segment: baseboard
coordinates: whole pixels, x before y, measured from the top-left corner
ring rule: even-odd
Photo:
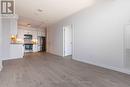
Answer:
[[[59,56],[63,56],[62,57],[64,56],[57,53],[48,51],[46,52],[52,54]]]
[[[101,64],[95,63],[88,61],[81,60],[79,59],[75,59],[74,57],[74,60],[78,61],[89,64],[97,66],[108,69],[119,72],[123,73],[128,74],[130,75],[130,70],[125,68],[118,68],[114,67]]]
[[[7,60],[11,60],[18,59],[22,59],[24,57],[19,57],[21,58],[1,58],[2,61]]]

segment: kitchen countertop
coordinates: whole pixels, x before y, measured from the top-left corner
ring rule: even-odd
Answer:
[[[20,45],[18,44],[24,45],[24,43],[9,43],[11,44],[15,44],[18,45],[16,44]]]

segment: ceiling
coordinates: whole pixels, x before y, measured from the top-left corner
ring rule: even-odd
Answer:
[[[24,25],[24,26],[28,24],[30,24],[35,27],[38,27],[36,26],[40,25],[40,27],[44,27],[45,24],[51,24],[56,22],[60,20],[77,12],[84,8],[85,8],[93,4],[93,0],[15,0],[16,4],[16,15],[17,13],[20,17],[19,21],[19,25]]]
[[[26,17],[20,16],[18,20],[18,24],[19,26],[30,27],[35,28],[42,29],[46,28],[46,24],[42,21],[35,20],[32,18],[33,19]]]

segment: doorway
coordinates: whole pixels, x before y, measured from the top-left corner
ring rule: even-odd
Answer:
[[[63,26],[63,55],[64,57],[69,56],[73,57],[72,56],[72,54],[73,40],[73,30],[72,25],[65,25],[67,26]]]

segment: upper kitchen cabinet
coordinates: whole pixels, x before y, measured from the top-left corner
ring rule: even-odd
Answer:
[[[24,39],[24,30],[22,29],[18,29],[17,36],[18,39]]]
[[[28,34],[32,35],[32,31],[30,30],[24,30],[24,34]]]
[[[24,39],[24,35],[27,34],[34,36],[33,37],[33,39],[37,39],[37,31],[32,30],[31,32],[31,30],[19,29],[18,30],[18,35],[17,35],[19,39]]]
[[[39,31],[38,32],[38,36],[45,36],[45,32]]]
[[[31,28],[20,26],[18,26],[18,37],[22,39],[24,35],[25,34],[29,34],[33,36],[33,39],[37,39],[38,36],[42,36],[45,37],[45,29],[41,29]]]
[[[37,39],[37,31],[32,31],[31,34],[32,32],[33,39]]]

